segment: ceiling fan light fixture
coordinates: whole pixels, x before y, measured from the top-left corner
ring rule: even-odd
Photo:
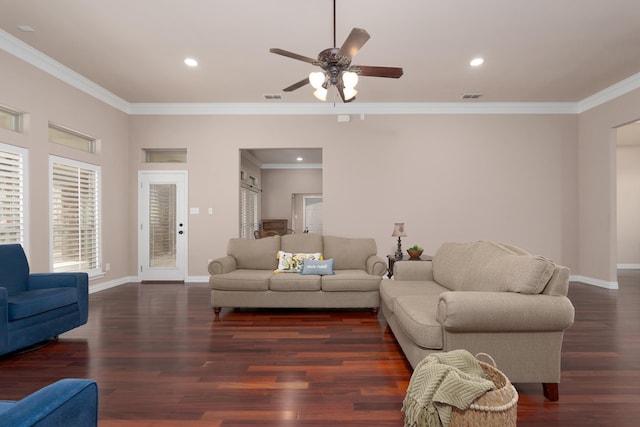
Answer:
[[[309,81],[311,85],[314,89],[320,89],[323,85],[326,79],[326,77],[324,73],[320,71],[316,72],[311,72],[309,75]]]
[[[349,88],[354,89],[358,82],[358,75],[355,73],[350,71],[346,71],[342,73],[342,79],[345,89]]]
[[[358,92],[352,87],[346,87],[343,90],[345,102],[355,97]]]
[[[313,93],[316,98],[321,101],[326,101],[328,90],[322,86],[315,91]]]

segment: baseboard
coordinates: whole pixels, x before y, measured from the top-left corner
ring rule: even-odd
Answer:
[[[617,267],[617,269],[640,269],[640,264],[618,264]]]
[[[599,279],[576,275],[571,275],[569,279],[571,283],[572,282],[578,282],[603,288],[611,290],[618,290],[618,282],[609,282]]]
[[[128,283],[137,282],[137,277],[131,276],[130,277],[126,277],[105,282],[89,286],[89,294],[90,294],[106,290],[115,287]]]
[[[203,276],[188,276],[186,282],[187,283],[208,283],[209,281],[209,276],[207,275]]]

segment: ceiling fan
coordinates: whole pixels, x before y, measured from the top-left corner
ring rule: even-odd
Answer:
[[[350,102],[354,100],[357,93],[355,86],[358,81],[358,76],[364,76],[394,78],[400,78],[403,74],[403,68],[359,65],[351,65],[351,61],[370,37],[367,31],[361,28],[353,28],[341,47],[336,47],[336,1],[333,0],[333,47],[321,51],[316,59],[277,48],[271,48],[270,52],[319,66],[323,71],[313,72],[306,78],[283,89],[284,92],[290,92],[300,88],[310,83],[315,90],[314,94],[318,99],[325,101],[329,86],[335,86],[343,102]]]

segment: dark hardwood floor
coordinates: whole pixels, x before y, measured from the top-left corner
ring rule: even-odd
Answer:
[[[370,311],[222,310],[221,321],[214,322],[207,285],[129,284],[90,295],[90,318],[88,324],[39,349],[0,358],[0,399],[16,400],[62,377],[86,377],[99,382],[100,426],[215,426],[402,426],[401,404],[412,372],[380,314],[376,318]],[[637,426],[640,422],[640,272],[620,271],[618,292],[572,282],[569,295],[576,308],[576,322],[565,334],[559,402],[550,402],[543,398],[541,385],[515,384],[519,392],[518,419],[519,426]]]

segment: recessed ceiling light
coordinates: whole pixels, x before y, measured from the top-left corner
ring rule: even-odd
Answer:
[[[296,160],[300,162],[301,161],[303,161],[303,158],[301,157],[297,157]]]
[[[18,29],[24,32],[34,32],[35,30],[31,27],[27,25],[21,25],[17,26]]]
[[[470,65],[474,67],[477,67],[483,64],[484,60],[484,59],[480,57],[476,57],[478,58],[475,58],[470,61]]]
[[[197,67],[198,65],[198,61],[192,58],[186,58],[184,61],[185,64],[190,67]]]

